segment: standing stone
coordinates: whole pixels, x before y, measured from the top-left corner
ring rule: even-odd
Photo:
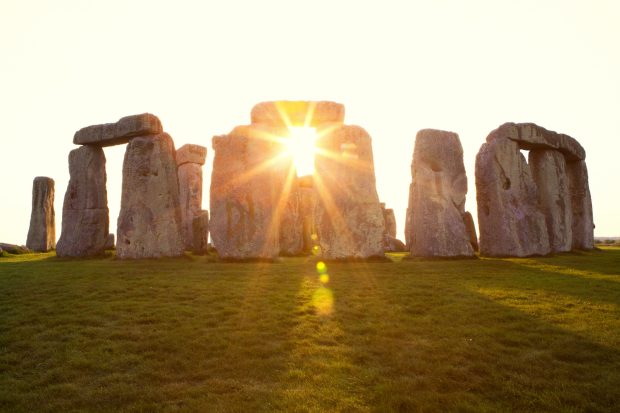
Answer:
[[[518,142],[509,138],[507,131],[501,127],[491,133],[476,156],[476,182],[481,254],[487,256],[510,256],[521,257],[535,255],[547,255],[550,251],[549,240],[544,216],[540,209],[536,185],[531,175],[529,166],[520,151]]]
[[[26,246],[30,249],[37,252],[46,252],[55,248],[56,244],[55,236],[54,187],[54,180],[47,177],[36,177],[33,182],[31,219]]]
[[[537,187],[541,209],[545,217],[551,252],[566,252],[571,250],[573,241],[572,232],[572,209],[568,178],[566,170],[566,161],[564,156],[560,151],[549,149],[536,149],[530,151],[528,164]]]
[[[315,216],[318,200],[318,196],[313,183],[313,176],[307,176],[299,179],[300,203],[300,214],[302,226],[303,247],[301,252],[308,254],[312,252],[315,245],[318,245],[318,238],[315,221]]]
[[[474,252],[470,241],[470,237],[463,219],[467,188],[467,180],[463,160],[463,150],[458,135],[454,133],[429,129],[418,131],[416,137],[412,167],[411,203],[408,209],[411,215],[410,222],[410,252],[412,256],[441,257],[473,256]]]
[[[383,257],[384,220],[376,189],[371,139],[367,132],[359,126],[344,125],[333,128],[325,127],[326,133],[319,133],[317,144],[318,152],[315,161],[314,185],[318,195],[318,200],[315,215],[315,222],[322,256],[326,259],[349,259]]]
[[[117,257],[122,258],[154,258],[179,256],[183,254],[184,246],[182,236],[181,213],[179,198],[179,190],[174,145],[171,137],[166,132],[158,135],[132,138],[127,147],[123,165],[123,176],[121,206],[117,227]]]
[[[180,198],[184,243],[186,249],[193,249],[193,236],[192,231],[193,219],[201,213],[202,209],[202,187],[203,183],[202,166],[204,165],[207,151],[205,147],[197,145],[187,144],[178,149],[176,153],[176,160],[178,167],[178,174]]]
[[[56,247],[57,257],[82,257],[100,255],[104,253],[109,226],[109,213],[107,203],[105,157],[102,148],[97,146],[83,146],[70,152],[69,157],[69,166],[70,178],[64,200],[61,235]]]
[[[409,206],[413,205],[413,185],[411,182],[409,186],[408,206],[406,210],[405,223],[405,243],[407,251],[411,251],[413,229],[412,224],[412,211]]]
[[[115,249],[115,235],[113,234],[108,234],[106,240],[105,249],[108,250]]]
[[[193,240],[192,251],[196,254],[203,254],[207,253],[208,245],[209,223],[209,214],[207,210],[202,210],[193,218],[192,225],[192,234]]]
[[[301,190],[297,177],[290,176],[290,186],[284,190],[289,192],[284,195],[286,199],[282,212],[280,224],[280,236],[279,241],[280,251],[280,255],[287,256],[293,256],[301,254],[304,246],[303,227],[303,219],[301,209]],[[291,173],[295,172],[291,168]]]
[[[338,103],[327,101],[273,101],[269,102],[262,102],[255,105],[252,110],[251,117],[253,124],[267,124],[273,126],[279,127],[291,125],[296,126],[319,126],[328,123],[338,123],[342,124],[344,122],[345,110],[344,105]]]
[[[255,127],[237,127],[230,134],[213,137],[214,158],[210,191],[210,231],[213,244],[221,258],[234,260],[255,259],[274,259],[279,255],[280,221],[287,197],[282,195],[290,169],[290,162],[284,162],[280,155],[283,150],[280,144],[270,139],[264,139],[262,135],[271,134],[278,136],[278,132]]]
[[[465,225],[469,238],[470,243],[474,251],[479,252],[479,247],[477,234],[472,214],[467,211],[463,215],[463,221]]]
[[[572,161],[567,163],[567,170],[569,185],[569,189],[571,196],[572,218],[572,249],[594,249],[594,227],[591,196],[589,188],[587,167],[585,161],[580,161]]]

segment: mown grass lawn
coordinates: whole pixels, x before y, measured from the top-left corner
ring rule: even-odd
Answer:
[[[328,283],[322,283],[313,260],[293,257],[278,263],[220,263],[204,257],[151,261],[124,262],[111,258],[92,260],[58,260],[51,253],[0,258],[0,410],[8,412],[135,411],[195,411],[250,412],[295,411],[499,412],[503,411],[620,412],[620,248],[609,248],[598,252],[533,259],[488,259],[457,261],[405,261],[385,263],[327,263]]]

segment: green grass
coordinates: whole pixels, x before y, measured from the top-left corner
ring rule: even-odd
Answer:
[[[294,257],[275,264],[259,263],[229,264],[202,257],[153,261],[124,262],[110,258],[94,260],[60,260],[49,254],[33,254],[0,258],[0,411],[17,412],[125,411],[130,412],[175,411],[270,412],[274,411],[481,412],[515,411],[616,412],[620,405],[620,248],[607,248],[600,252],[527,259],[491,259],[452,261],[409,261],[396,254],[389,263],[328,263],[329,282],[323,287],[313,261]]]

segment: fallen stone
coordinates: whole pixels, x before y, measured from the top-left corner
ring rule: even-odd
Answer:
[[[26,246],[30,249],[39,252],[46,252],[55,248],[56,244],[55,233],[54,189],[54,180],[47,177],[36,177],[33,182],[31,217]]]
[[[100,255],[104,253],[109,226],[109,213],[107,205],[106,176],[105,166],[106,160],[102,148],[95,146],[83,146],[70,152],[69,157],[69,168],[70,178],[64,198],[61,235],[56,247],[57,257],[83,257]]]
[[[254,106],[251,113],[251,119],[253,124],[262,123],[268,124],[275,127],[280,126],[309,126],[313,127],[327,123],[344,123],[345,109],[343,105],[338,103],[327,101],[273,101],[271,102],[263,102]]]
[[[408,251],[406,245],[400,240],[394,237],[387,235],[384,239],[384,251],[387,252],[404,252]]]
[[[486,141],[490,143],[493,140],[499,138],[507,138],[512,140],[518,142],[520,148],[525,150],[544,149],[554,149],[563,153],[567,160],[584,160],[586,156],[585,151],[578,141],[568,135],[560,134],[546,129],[531,123],[522,123],[518,124],[512,123],[506,123],[490,133]]]
[[[589,188],[587,167],[585,161],[573,161],[567,163],[566,167],[567,171],[572,212],[572,248],[575,249],[589,250],[594,248],[594,237],[593,233],[595,225],[593,221],[592,202]]]
[[[207,148],[203,146],[192,144],[186,144],[179,148],[176,152],[176,161],[178,166],[180,166],[187,163],[191,163],[200,165],[204,165],[206,160],[207,152]]]
[[[536,184],[533,179],[528,165],[520,150],[518,142],[505,136],[488,139],[480,149],[476,158],[476,182],[481,255],[498,257],[503,256],[519,257],[548,254],[550,250],[545,218],[540,208]]]
[[[209,214],[207,210],[203,210],[193,218],[192,223],[192,231],[193,241],[192,250],[194,254],[206,254],[208,251],[209,219]]]
[[[81,129],[74,134],[73,144],[84,145],[110,146],[128,143],[131,138],[139,136],[150,135],[156,135],[163,132],[161,121],[153,114],[146,113],[142,114],[123,117],[115,123],[111,123],[89,126]]]
[[[438,130],[427,129],[417,132],[412,167],[411,203],[408,208],[411,215],[410,222],[410,252],[412,256],[433,257],[464,257],[473,255],[474,251],[470,242],[470,237],[463,219],[467,188],[467,180],[463,160],[463,150],[457,134]]]
[[[133,138],[127,147],[123,165],[123,176],[121,206],[117,227],[117,257],[124,259],[155,258],[181,256],[185,250],[182,235],[181,212],[179,198],[179,191],[174,144],[171,138],[166,132],[155,136]]]
[[[21,254],[32,253],[33,251],[25,246],[22,246],[14,244],[4,243],[0,243],[0,252],[4,251],[5,252],[12,254]]]
[[[321,256],[326,259],[363,259],[383,256],[384,219],[376,189],[371,139],[367,132],[359,126],[343,125],[319,136],[316,145],[318,149],[315,162],[314,184],[318,195],[318,200],[315,212],[315,221]]]
[[[541,149],[534,149],[529,152],[528,163],[535,183],[536,183],[541,210],[545,217],[551,252],[566,252],[572,250],[572,210],[568,178],[566,170],[566,161],[564,155],[557,150]]]

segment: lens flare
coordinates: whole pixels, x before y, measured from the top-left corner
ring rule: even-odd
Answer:
[[[318,261],[320,262],[317,262],[316,267],[317,271],[321,274],[322,274],[326,273],[327,269],[327,268],[326,264],[322,261]]]
[[[317,314],[322,315],[328,315],[332,313],[333,309],[333,294],[331,290],[322,286],[314,292],[312,299],[312,302],[316,310]]]
[[[320,282],[324,284],[330,283],[329,282],[330,278],[328,274],[326,273],[324,273],[319,276],[319,278]]]
[[[309,127],[295,127],[289,126],[290,138],[286,140],[287,150],[288,155],[292,157],[295,168],[297,172],[297,176],[301,176],[312,175],[314,172],[314,161],[316,150],[316,129]]]

